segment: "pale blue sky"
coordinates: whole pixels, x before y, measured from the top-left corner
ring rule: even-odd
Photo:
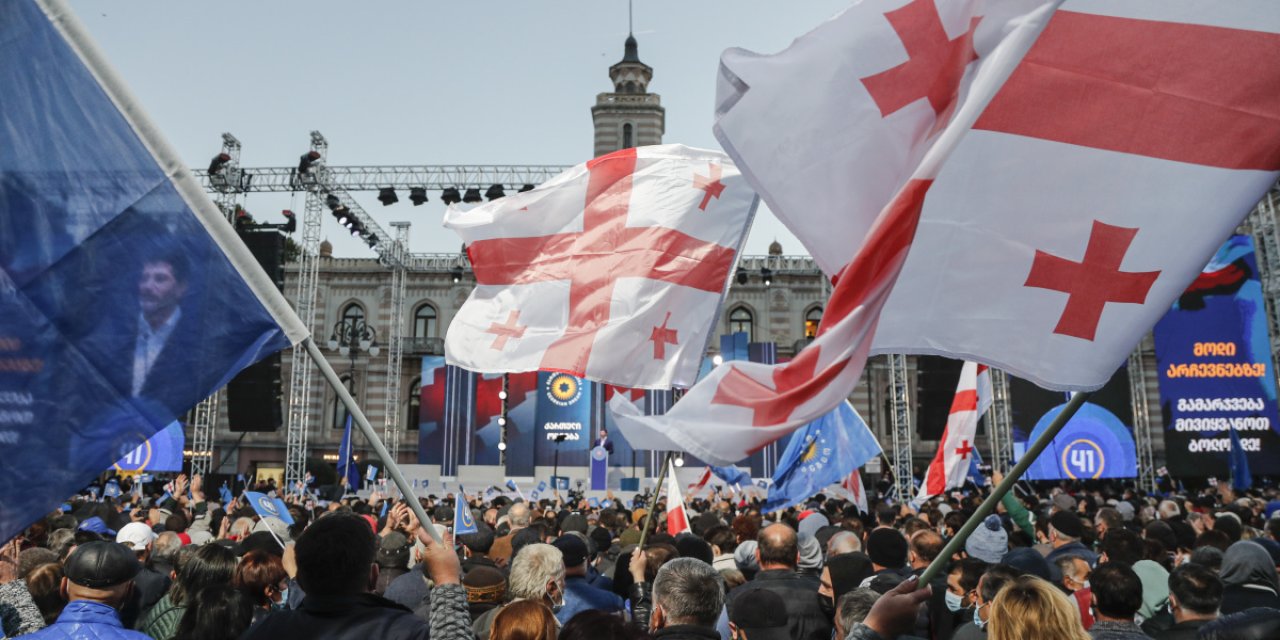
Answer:
[[[330,164],[574,164],[588,159],[592,151],[591,108],[597,93],[610,89],[606,68],[621,58],[627,30],[627,3],[622,0],[416,2],[398,1],[273,0],[204,2],[71,0],[71,5],[159,127],[189,164],[202,168],[220,149],[220,133],[230,131],[243,142],[243,166],[292,166],[307,148],[309,130],[319,130],[330,140]],[[665,142],[717,148],[711,129],[716,70],[721,50],[733,46],[773,53],[849,4],[847,0],[768,2],[761,0],[638,0],[635,7],[635,30],[641,59],[656,70],[650,90],[661,95],[667,113]],[[443,210],[433,192],[430,205],[414,208],[406,200],[385,209],[368,193],[359,198],[384,227],[392,220],[413,221],[413,251],[457,251],[459,240],[439,225]],[[744,252],[761,255],[776,236],[789,254],[802,252],[798,242],[766,211],[758,219]],[[303,208],[285,196],[254,195],[245,204],[259,218],[275,219],[281,207]],[[374,252],[346,236],[327,218],[325,232],[342,256],[371,257]]]

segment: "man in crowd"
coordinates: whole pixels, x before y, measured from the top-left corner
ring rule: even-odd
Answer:
[[[623,611],[623,601],[619,596],[590,585],[587,578],[587,564],[588,546],[577,534],[568,533],[557,539],[553,546],[562,552],[565,571],[564,607],[555,615],[560,624],[564,624],[579,612],[587,610],[597,610],[611,613]]]
[[[802,578],[796,572],[799,555],[797,533],[785,524],[774,524],[760,531],[756,555],[761,569],[753,580],[734,590],[729,606],[731,618],[738,599],[757,589],[765,589],[777,593],[785,603],[789,624],[789,632],[793,638],[806,638],[829,637],[834,623],[822,612],[818,599],[819,584],[815,581]]]
[[[1056,569],[1053,565],[1058,557],[1071,556],[1076,556],[1084,559],[1091,567],[1097,563],[1097,555],[1090,549],[1080,542],[1084,528],[1082,521],[1074,512],[1062,510],[1051,515],[1049,521],[1049,539],[1052,549],[1046,558],[1050,564],[1052,569]]]
[[[532,543],[521,547],[511,564],[507,591],[511,600],[537,600],[543,602],[555,613],[565,606],[566,574],[563,553],[553,545],[541,543]],[[494,619],[503,608],[494,608],[475,620],[473,628],[476,637],[480,640],[489,639]]]
[[[958,628],[953,636],[953,640],[980,640],[987,638],[987,631],[986,627],[991,614],[991,604],[1002,588],[1017,579],[1020,573],[1011,566],[1003,564],[996,564],[989,567],[979,580],[974,599],[974,611],[972,620]]]
[[[133,579],[142,568],[133,552],[114,541],[94,540],[78,546],[65,561],[61,592],[68,603],[54,623],[25,637],[35,640],[50,640],[67,638],[105,640],[150,640],[145,634],[125,629],[117,612],[127,601],[134,587]]]
[[[653,607],[650,617],[650,624],[655,640],[719,640],[720,634],[715,627],[724,606],[725,597],[719,574],[707,563],[691,558],[677,558],[666,563],[658,571],[653,584]]]
[[[1135,617],[1142,604],[1142,584],[1136,573],[1127,565],[1111,562],[1097,566],[1091,577],[1092,594],[1096,620],[1090,631],[1090,636],[1095,640],[1141,640],[1149,637],[1135,624]]]
[[[530,526],[530,511],[528,506],[522,502],[517,502],[511,506],[506,515],[510,526],[509,532],[505,535],[495,539],[488,554],[491,559],[500,566],[505,566],[510,562],[512,554],[512,539],[520,530]]]

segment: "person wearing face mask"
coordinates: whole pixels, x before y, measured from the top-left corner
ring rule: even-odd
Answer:
[[[817,595],[820,607],[824,613],[833,619],[836,613],[836,604],[843,595],[857,588],[862,581],[873,574],[872,561],[864,554],[857,552],[831,557],[824,566],[820,579],[820,587]]]
[[[973,620],[973,610],[976,600],[976,592],[981,578],[989,564],[977,558],[965,558],[953,565],[946,578],[944,589],[935,588],[930,603],[929,625],[926,636],[935,640],[947,640],[951,638],[959,626]]]
[[[543,543],[533,543],[522,546],[513,559],[507,587],[508,596],[514,601],[525,600],[541,600],[550,608],[553,614],[561,611],[565,607],[566,573],[563,552],[555,546]],[[478,617],[472,626],[478,640],[488,640],[495,619],[503,608],[495,608]]]
[[[61,583],[61,593],[68,603],[52,625],[23,637],[39,640],[60,640],[70,638],[95,638],[99,640],[148,640],[148,635],[125,629],[120,621],[119,609],[127,601],[134,586],[132,581],[142,568],[133,552],[118,543],[100,540],[88,542],[78,546],[65,562],[65,575]]]
[[[1087,631],[1092,627],[1094,620],[1091,612],[1092,592],[1089,579],[1092,570],[1084,559],[1077,556],[1061,556],[1054,562],[1061,575],[1061,587],[1072,595],[1080,611],[1083,628]]]
[[[984,640],[987,636],[986,626],[990,616],[990,605],[1003,587],[1011,583],[1018,578],[1019,572],[1011,566],[1002,564],[996,564],[989,567],[979,580],[977,587],[974,591],[972,620],[958,628],[952,638],[954,640]]]
[[[234,587],[243,591],[254,605],[253,622],[257,622],[271,612],[287,608],[289,589],[289,581],[281,559],[272,554],[259,550],[255,550],[247,553],[242,557],[236,568],[232,583]]]

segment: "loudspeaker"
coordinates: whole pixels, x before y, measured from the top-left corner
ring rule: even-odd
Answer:
[[[625,491],[639,491],[639,485],[640,483],[639,478],[622,478],[620,481],[620,490]]]
[[[283,423],[281,368],[281,354],[276,353],[240,372],[227,386],[228,417],[231,432],[275,432]]]
[[[228,418],[231,432],[275,432],[283,423],[281,364],[281,354],[276,353],[242,370],[227,386]],[[279,289],[283,287],[283,266],[284,236],[273,230],[246,231],[239,234],[251,252]]]
[[[960,377],[963,361],[934,356],[918,356],[917,361],[917,386],[916,390],[917,408],[916,421],[918,437],[922,440],[941,440]]]

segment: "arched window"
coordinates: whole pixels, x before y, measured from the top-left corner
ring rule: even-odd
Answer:
[[[434,337],[437,329],[437,322],[438,318],[436,309],[430,304],[422,304],[415,312],[413,322],[413,337],[421,338]]]
[[[821,321],[823,310],[820,306],[809,309],[805,314],[804,321],[804,337],[809,338],[816,338],[819,326]]]
[[[409,394],[407,400],[407,408],[405,426],[405,431],[417,431],[419,428],[419,419],[421,395],[421,378],[419,377],[414,379],[409,388]]]
[[[349,322],[353,322],[365,319],[365,310],[359,303],[353,302],[343,308],[341,315],[341,320]]]
[[[332,423],[332,428],[337,429],[345,429],[348,412],[345,406],[335,392],[333,400]],[[350,373],[346,373],[340,376],[340,380],[350,393],[354,394],[354,376]],[[356,427],[353,424],[353,432]]]
[[[623,141],[622,148],[630,148],[634,146],[633,135],[633,125],[627,122],[623,127]]]
[[[633,81],[629,81],[625,83],[624,89],[624,93],[632,94],[638,92],[637,84]]]
[[[749,341],[753,339],[753,315],[746,307],[737,307],[729,313],[729,329],[730,333],[746,333]]]

